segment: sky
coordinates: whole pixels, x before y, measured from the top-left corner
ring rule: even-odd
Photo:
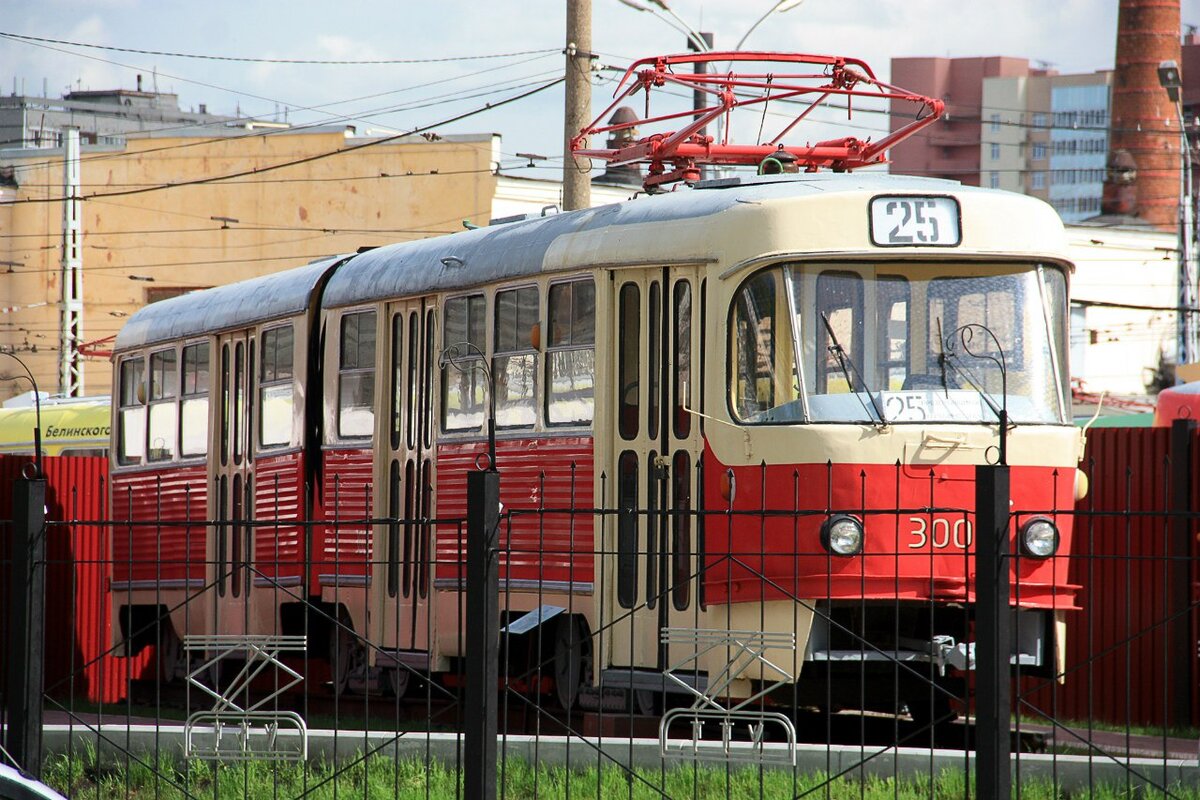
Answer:
[[[552,81],[563,73],[566,0],[395,0],[391,2],[238,0],[0,0],[0,32],[75,43],[34,43],[0,37],[0,92],[57,97],[69,89],[135,88],[138,73],[145,88],[178,93],[183,109],[206,105],[210,113],[287,119],[294,124],[353,124],[361,131],[404,131],[429,127],[437,133],[501,133],[505,165],[524,163],[518,152],[549,156],[542,168],[550,170],[562,153],[562,84],[499,108],[485,107]],[[848,55],[865,60],[886,81],[892,57],[1005,55],[1028,58],[1069,74],[1113,67],[1118,0],[804,0],[797,8],[772,15],[748,37],[744,49]],[[684,50],[685,38],[659,15],[637,11],[616,0],[592,0],[593,49],[599,56],[592,103],[596,115],[612,101],[613,77],[637,58]],[[714,32],[716,49],[732,48],[776,0],[669,0],[670,9],[692,29]],[[422,63],[317,65],[189,58],[86,47],[80,45],[239,59],[310,60],[408,60]],[[1200,25],[1200,0],[1182,0],[1182,22]],[[880,114],[872,121],[859,116],[860,130],[882,127]],[[446,119],[478,111],[452,124]]]

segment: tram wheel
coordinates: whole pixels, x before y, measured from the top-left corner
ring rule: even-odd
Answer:
[[[555,627],[553,660],[555,684],[557,698],[564,709],[571,709],[578,699],[582,688],[590,683],[592,668],[592,648],[590,634],[586,624],[581,617],[561,617]]]
[[[353,676],[361,674],[366,664],[366,652],[364,644],[353,630],[349,615],[341,614],[337,623],[330,626],[329,656],[332,688],[335,696],[342,696],[350,691]]]
[[[411,682],[412,674],[408,668],[402,667],[387,670],[387,681],[388,687],[392,695],[397,699],[403,699],[407,693]]]
[[[660,693],[652,689],[631,689],[629,695],[631,713],[643,716],[658,716],[661,712]]]
[[[923,691],[919,690],[910,691],[906,697],[906,704],[910,715],[914,723],[923,728],[935,729],[941,726],[955,721],[958,717],[957,713],[951,704],[951,697],[944,691],[936,685],[925,684]]]
[[[156,652],[156,662],[157,680],[162,684],[167,684],[173,682],[184,673],[185,669],[184,655],[181,641],[169,621],[163,621]]]

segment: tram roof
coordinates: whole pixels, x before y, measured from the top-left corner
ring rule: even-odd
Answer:
[[[220,331],[245,327],[264,321],[299,313],[310,307],[312,293],[322,279],[343,257],[334,257],[313,262],[302,267],[175,297],[148,305],[133,314],[117,335],[114,349],[123,350]]]
[[[482,284],[542,274],[547,253],[558,238],[574,234],[607,230],[618,237],[622,226],[651,223],[665,223],[714,215],[747,202],[830,195],[834,193],[904,191],[982,191],[951,181],[863,172],[838,174],[826,172],[800,175],[750,176],[699,183],[694,189],[642,197],[635,200],[381,247],[354,257],[332,276],[323,296],[323,306],[330,308],[344,307],[391,297],[402,297],[456,290]]]
[[[998,193],[945,180],[864,172],[838,174],[823,172],[802,175],[748,176],[703,182],[693,188],[619,203],[385,246],[351,256],[329,257],[295,269],[193,293],[151,304],[133,314],[117,336],[114,348],[119,351],[226,330],[235,329],[302,312],[311,305],[313,290],[332,272],[321,300],[324,307],[338,308],[394,297],[415,296],[534,276],[546,271],[546,255],[560,238],[584,232],[620,237],[622,226],[669,223],[715,215],[742,204],[805,197],[827,197],[840,193],[931,192]]]

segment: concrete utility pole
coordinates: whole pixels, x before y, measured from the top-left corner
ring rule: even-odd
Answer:
[[[81,228],[82,204],[80,198],[80,131],[76,128],[67,128],[64,133],[64,180],[62,265],[61,280],[62,287],[59,371],[59,394],[68,397],[82,396],[84,392],[84,374],[82,358],[77,348],[83,341],[83,310],[82,232]]]
[[[591,122],[591,85],[590,80],[592,55],[591,18],[591,0],[567,0],[566,41],[566,71],[564,129],[563,200],[564,210],[576,210],[590,207],[590,159],[574,157],[570,151],[570,140]]]

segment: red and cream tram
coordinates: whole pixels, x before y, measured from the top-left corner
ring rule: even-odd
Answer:
[[[775,632],[795,636],[796,648],[764,653],[792,682],[885,655],[970,667],[974,467],[996,456],[999,407],[1007,411],[1013,505],[1023,509],[1071,509],[1082,438],[1070,421],[1066,317],[1069,264],[1061,221],[1047,204],[1029,197],[940,181],[870,173],[813,172],[720,179],[608,206],[523,220],[380,248],[147,306],[132,317],[116,341],[112,499],[115,527],[113,593],[122,630],[133,647],[150,642],[160,614],[172,633],[311,633],[319,629],[302,611],[313,604],[370,645],[332,634],[342,685],[368,661],[390,672],[401,689],[410,670],[444,672],[462,655],[462,543],[466,477],[487,450],[488,392],[493,392],[504,521],[500,606],[508,619],[548,605],[561,612],[546,623],[554,642],[579,639],[585,646],[557,648],[559,697],[569,704],[588,682],[621,688],[660,685],[662,671],[687,662],[694,675],[717,675],[727,650],[662,641],[662,628]],[[1020,663],[1052,668],[1064,613],[1075,604],[1062,553],[1071,549],[1070,525],[1049,515],[1013,528],[1026,557],[1015,560]],[[741,671],[727,693],[747,697],[762,667]]]

